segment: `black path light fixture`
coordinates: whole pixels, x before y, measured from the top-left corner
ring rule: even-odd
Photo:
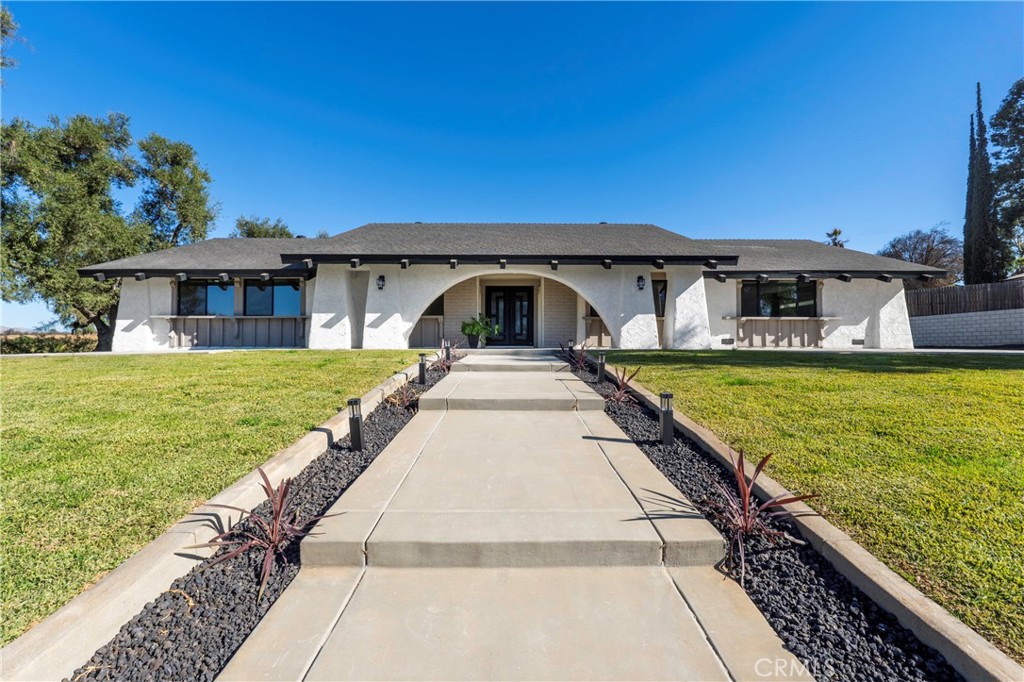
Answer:
[[[452,358],[451,347],[451,341],[443,342],[444,348],[445,358],[446,362],[450,363]]]
[[[426,381],[427,366],[426,359],[426,353],[419,353],[419,360],[418,369],[419,373],[418,376],[418,381],[421,385],[425,385]]]
[[[598,355],[597,374],[597,383],[603,381],[605,376],[606,358],[606,354],[604,351],[600,351]]]
[[[376,281],[376,285],[379,291],[385,289],[386,280],[385,276],[382,274],[377,277]]]
[[[644,291],[646,284],[646,278],[642,275],[638,275],[636,280],[636,284],[639,291]]]
[[[359,451],[363,450],[363,420],[361,410],[361,398],[350,398],[347,402],[349,413],[350,449],[354,451]]]
[[[662,392],[660,395],[660,401],[659,424],[662,444],[667,446],[673,444],[674,440],[673,413],[673,394],[669,392]]]

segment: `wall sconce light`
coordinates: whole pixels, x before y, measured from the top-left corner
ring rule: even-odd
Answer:
[[[386,281],[384,275],[380,275],[376,280],[376,283],[378,290],[383,290],[385,286]]]
[[[349,412],[350,449],[354,451],[359,451],[363,450],[363,421],[361,411],[361,398],[351,398],[347,401]]]
[[[664,392],[660,394],[660,404],[659,421],[662,444],[667,446],[672,444],[674,440],[673,417],[673,393]]]
[[[646,283],[645,277],[642,275],[638,275],[636,282],[638,290],[643,291],[645,287]]]

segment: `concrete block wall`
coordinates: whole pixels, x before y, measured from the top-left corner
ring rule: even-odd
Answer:
[[[558,347],[559,343],[564,343],[571,339],[577,340],[577,294],[572,289],[561,283],[553,280],[546,280],[543,287],[543,345],[547,347]]]
[[[462,322],[476,316],[480,311],[481,304],[478,299],[479,289],[476,278],[470,278],[455,285],[444,293],[444,324],[443,333],[444,339],[454,342],[458,341],[466,346],[466,338],[461,331]]]
[[[1003,310],[911,317],[910,321],[915,347],[985,347],[1015,345],[1024,345],[1024,309]]]

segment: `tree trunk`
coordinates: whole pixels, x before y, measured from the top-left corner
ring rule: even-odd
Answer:
[[[97,334],[97,345],[94,352],[108,352],[112,350],[113,330],[114,323],[117,315],[117,306],[115,305],[106,313],[109,324],[102,319],[102,315],[96,315],[90,322],[95,326]]]

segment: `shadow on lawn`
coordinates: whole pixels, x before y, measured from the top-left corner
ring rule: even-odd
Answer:
[[[1024,354],[989,355],[985,354],[965,354],[868,353],[857,351],[822,352],[810,351],[803,353],[791,351],[625,351],[608,351],[608,362],[617,365],[631,366],[640,365],[648,369],[665,368],[747,368],[756,369],[773,368],[834,369],[854,372],[922,374],[952,370],[1024,370]]]

